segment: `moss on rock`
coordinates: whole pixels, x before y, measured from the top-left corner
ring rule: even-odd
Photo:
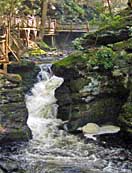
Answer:
[[[74,53],[63,59],[54,63],[54,66],[59,67],[63,66],[61,67],[65,66],[63,67],[69,66],[69,67],[76,64],[78,61],[81,62],[85,62],[86,61],[86,57],[81,53],[83,52],[78,52]]]

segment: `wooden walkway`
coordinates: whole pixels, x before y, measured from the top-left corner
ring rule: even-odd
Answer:
[[[82,24],[78,23],[63,23],[55,19],[47,18],[47,20],[45,22],[45,27],[44,25],[45,31],[45,36],[46,34],[50,35],[54,35],[58,33],[59,32],[83,32],[81,33],[89,32],[89,26],[88,22]],[[19,17],[15,16],[11,18],[10,23],[11,28],[13,28],[21,30],[28,30],[28,29],[36,31],[40,31],[41,25],[41,18],[39,17],[29,16],[23,17]],[[6,16],[2,16],[1,18],[0,16],[0,23],[4,23],[4,25],[8,26],[8,20],[9,20]]]
[[[7,73],[8,71],[8,65],[12,63],[19,63],[20,59],[20,52],[28,48],[30,40],[35,41],[39,35],[41,26],[41,19],[38,17],[29,16],[25,17],[21,17],[15,16],[10,18],[7,16],[0,16],[0,73]],[[65,32],[68,33],[76,32],[81,33],[79,32],[84,33],[89,32],[89,28],[88,23],[84,24],[69,23],[65,24],[66,23],[60,23],[55,19],[47,19],[45,23],[44,30],[45,31],[44,35],[53,36],[59,33]],[[14,56],[11,60],[8,55],[10,53]]]

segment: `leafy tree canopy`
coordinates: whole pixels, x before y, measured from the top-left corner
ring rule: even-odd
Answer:
[[[17,13],[20,8],[22,4],[23,0],[0,0],[0,15],[6,14]]]

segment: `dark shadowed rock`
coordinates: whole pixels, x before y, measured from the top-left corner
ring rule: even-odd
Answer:
[[[22,79],[22,83],[24,91],[25,92],[27,92],[33,85],[36,81],[36,77],[38,73],[40,70],[38,66],[36,66],[35,62],[24,59],[22,60],[21,60],[19,64],[12,64],[10,65],[8,71],[9,69],[9,73],[11,73],[20,75],[20,76]],[[15,78],[11,79],[14,80],[14,79]]]

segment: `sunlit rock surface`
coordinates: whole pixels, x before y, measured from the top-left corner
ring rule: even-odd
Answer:
[[[104,134],[109,134],[118,133],[120,131],[120,127],[115,126],[111,125],[106,125],[100,126],[94,123],[89,123],[87,124],[81,128],[79,128],[79,130],[81,129],[85,137],[95,139],[97,139],[93,136],[97,135],[96,136]]]

